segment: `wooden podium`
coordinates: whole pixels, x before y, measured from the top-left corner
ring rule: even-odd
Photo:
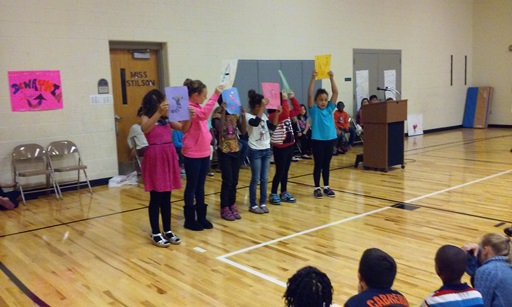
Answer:
[[[389,101],[366,105],[363,107],[364,125],[364,145],[363,154],[364,152],[363,164],[365,169],[373,168],[387,172],[389,167],[396,165],[400,165],[404,169],[404,122],[407,117],[407,100],[399,100],[397,101]]]

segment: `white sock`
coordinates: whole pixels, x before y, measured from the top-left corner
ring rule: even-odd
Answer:
[[[330,187],[328,186],[324,186],[324,189],[328,189]]]

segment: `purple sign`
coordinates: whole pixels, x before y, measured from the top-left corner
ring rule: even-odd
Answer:
[[[177,86],[173,87],[166,87],[165,90],[166,97],[169,103],[169,107],[168,116],[170,121],[175,122],[186,120],[190,120],[190,114],[188,109],[189,101],[188,90],[186,86]]]

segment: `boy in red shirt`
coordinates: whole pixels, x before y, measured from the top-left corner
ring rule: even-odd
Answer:
[[[354,141],[355,137],[355,129],[349,125],[349,117],[348,113],[344,109],[345,105],[341,100],[337,104],[337,109],[334,113],[334,119],[337,130],[338,139],[335,150],[336,150],[340,153],[345,154],[351,147]],[[347,144],[345,140],[344,133],[351,133]]]

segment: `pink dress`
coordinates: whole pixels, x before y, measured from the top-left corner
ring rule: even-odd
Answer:
[[[166,192],[181,188],[181,184],[180,171],[177,154],[172,139],[172,131],[169,124],[161,125],[157,123],[149,132],[145,134],[147,140],[149,145],[147,150],[145,151],[141,166],[142,174],[145,190],[147,192],[151,191]]]

